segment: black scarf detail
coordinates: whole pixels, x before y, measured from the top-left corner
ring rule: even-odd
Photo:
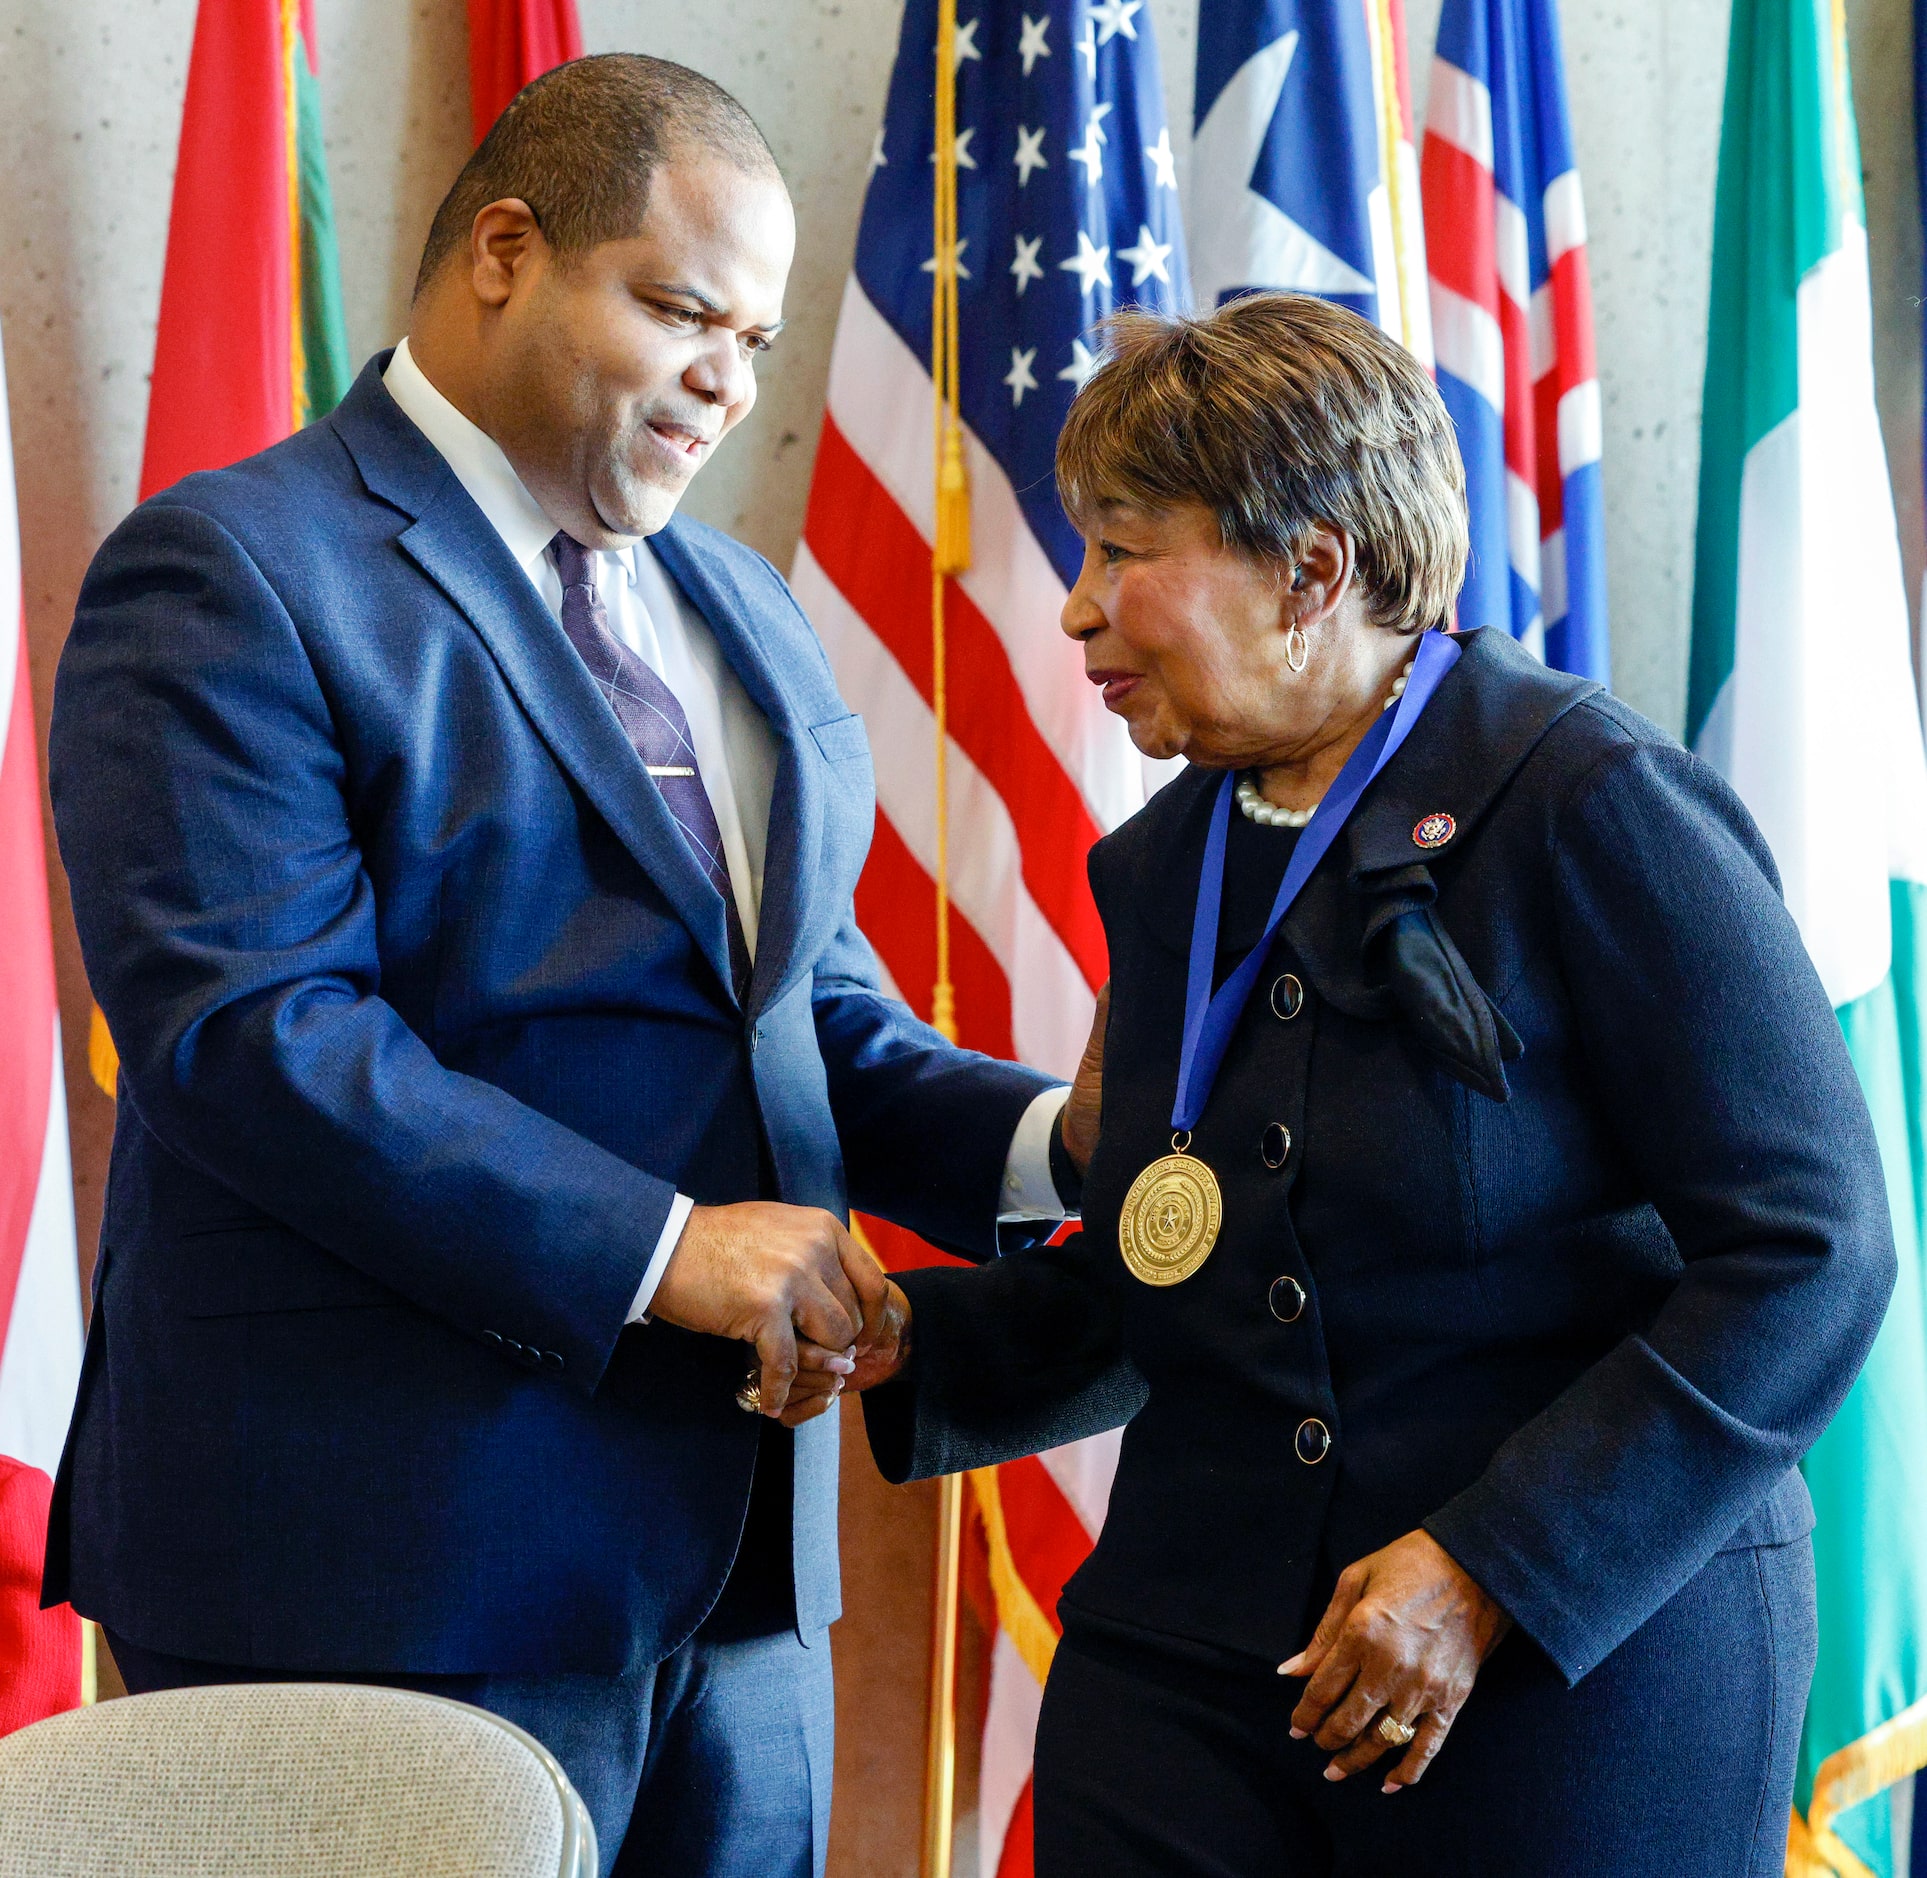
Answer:
[[[1480,1094],[1502,1103],[1510,1096],[1503,1065],[1523,1055],[1523,1043],[1500,1009],[1485,992],[1437,916],[1437,890],[1428,867],[1415,863],[1392,871],[1377,871],[1353,882],[1354,890],[1369,899],[1361,945],[1367,984],[1380,993],[1416,1041],[1447,1073]]]

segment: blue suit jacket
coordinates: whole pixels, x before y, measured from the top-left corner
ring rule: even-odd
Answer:
[[[710,1204],[768,1195],[844,1213],[852,1202],[982,1256],[994,1250],[998,1184],[1016,1121],[1046,1079],[953,1048],[885,993],[851,908],[874,817],[868,742],[784,583],[761,558],[697,523],[674,521],[653,543],[774,729],[780,746],[755,973],[742,1006],[731,991],[723,910],[564,633],[450,469],[386,395],[375,359],[335,416],[245,464],[192,479],[142,505],[106,542],[89,573],[56,684],[50,779],[87,971],[123,1056],[120,1101],[87,1357],[52,1522],[47,1589],[150,1649],[265,1666],[460,1672],[610,1671],[665,1655],[699,1624],[728,1573],[743,1521],[759,1428],[733,1404],[745,1347],[625,1318],[677,1190]],[[836,1616],[834,1416],[796,1436],[793,1546],[799,1628]]]

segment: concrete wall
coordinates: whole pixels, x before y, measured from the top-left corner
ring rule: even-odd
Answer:
[[[55,662],[85,563],[134,496],[192,0],[0,0],[0,295],[21,495],[31,655],[42,730]],[[1589,212],[1606,429],[1605,472],[1618,690],[1675,731],[1682,717],[1712,187],[1729,0],[1616,0],[1612,7],[1568,3],[1565,24],[1572,111]],[[867,154],[886,88],[898,20],[895,0],[759,0],[727,10],[674,0],[581,0],[587,45],[654,50],[704,68],[739,93],[767,130],[796,192],[802,235],[791,295],[792,329],[765,371],[761,408],[697,484],[690,506],[787,565],[806,497],[837,297],[850,260]],[[317,0],[329,151],[340,221],[350,337],[359,356],[400,332],[417,249],[434,205],[468,149],[464,33],[461,0]],[[844,1683],[836,1868],[869,1878],[913,1870],[930,1500],[885,1489],[853,1445],[846,1510],[851,1614],[838,1636]],[[1848,0],[1868,178],[1880,384],[1906,552],[1916,588],[1921,562],[1919,222],[1911,165],[1909,10],[1904,0]],[[80,1220],[90,1258],[112,1112],[84,1073],[86,996],[56,865],[53,872]],[[1183,169],[1196,0],[1152,0]],[[1407,0],[1421,92],[1439,0]]]

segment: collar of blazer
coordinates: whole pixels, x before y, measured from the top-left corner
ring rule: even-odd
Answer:
[[[1342,1007],[1375,1001],[1362,994],[1360,949],[1385,923],[1379,915],[1435,899],[1431,867],[1452,860],[1544,735],[1565,712],[1601,687],[1548,669],[1503,632],[1483,628],[1459,635],[1463,655],[1443,679],[1418,726],[1358,803],[1330,857],[1316,870],[1285,922],[1283,937],[1320,979],[1320,989]],[[1140,879],[1131,899],[1144,924],[1163,945],[1180,954],[1188,950],[1196,874],[1219,772],[1190,769],[1141,813],[1148,840],[1131,844]],[[1173,868],[1185,882],[1184,892],[1169,891]],[[1342,906],[1365,907],[1345,918]]]
[[[1578,702],[1602,689],[1594,682],[1549,669],[1504,632],[1483,627],[1457,634],[1462,656],[1441,683],[1421,722],[1358,806],[1345,831],[1349,879],[1355,888],[1370,893],[1373,876],[1447,857],[1466,840],[1553,724]]]
[[[733,1000],[724,909],[606,703],[557,622],[447,464],[389,397],[380,380],[390,353],[373,357],[330,420],[354,459],[369,493],[412,519],[398,537],[401,547],[465,616],[487,646],[535,729],[697,939],[725,994]],[[807,734],[753,625],[770,607],[746,594],[727,565],[695,547],[696,525],[674,519],[652,542],[665,567],[704,615],[729,662],[775,730],[781,752],[772,806],[757,956],[747,1005],[760,1009],[792,976],[807,884],[813,877],[822,819],[813,772],[800,745]]]
[[[1331,1005],[1356,1019],[1400,1022],[1446,1072],[1494,1101],[1508,1099],[1505,1064],[1521,1054],[1522,1042],[1470,968],[1438,916],[1434,864],[1449,867],[1549,728],[1599,686],[1547,670],[1507,636],[1488,629],[1462,635],[1462,656],[1442,681],[1420,724],[1362,798],[1336,844],[1341,860],[1315,870],[1287,917],[1281,936],[1295,966]],[[1219,780],[1215,772],[1192,771],[1144,811],[1145,837],[1123,849],[1137,861],[1130,902],[1147,928],[1172,953],[1186,950],[1194,897],[1156,890],[1175,864],[1181,875],[1197,867]]]

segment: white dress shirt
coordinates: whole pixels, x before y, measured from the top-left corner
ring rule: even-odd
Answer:
[[[621,550],[596,550],[592,561],[610,629],[665,682],[685,710],[706,793],[711,800],[749,955],[755,956],[778,746],[775,733],[723,656],[706,621],[670,576],[644,540]],[[415,363],[405,338],[398,343],[382,380],[388,393],[447,462],[559,622],[563,588],[550,547],[558,529],[525,487],[499,445],[441,394]],[[1058,1088],[1039,1094],[1021,1118],[1006,1161],[1002,1219],[1050,1219],[1064,1216],[1049,1169],[1049,1140],[1068,1093]],[[639,1289],[628,1321],[642,1321],[695,1202],[678,1193]]]

